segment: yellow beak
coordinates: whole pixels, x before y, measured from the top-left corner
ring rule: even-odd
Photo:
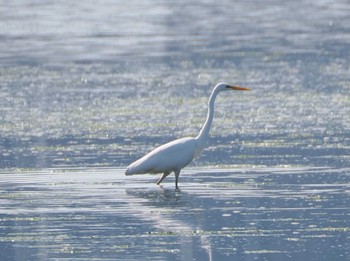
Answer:
[[[227,88],[229,88],[233,90],[245,91],[249,91],[252,89],[243,87],[235,86],[227,86]]]

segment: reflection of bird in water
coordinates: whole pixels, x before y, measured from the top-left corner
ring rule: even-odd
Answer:
[[[180,251],[179,256],[184,260],[195,260],[195,256],[202,254],[201,247],[209,257],[205,260],[212,261],[212,241],[211,233],[205,233],[211,228],[210,224],[216,223],[218,215],[207,215],[207,211],[211,211],[215,207],[217,207],[217,201],[211,198],[207,198],[203,200],[195,194],[191,194],[177,190],[170,190],[164,189],[160,190],[131,188],[124,190],[129,198],[125,202],[129,211],[123,212],[129,215],[133,215],[143,225],[145,221],[150,235],[155,234],[159,240],[164,239],[164,244],[160,246],[155,245],[156,249],[160,247],[165,250],[173,249],[174,244]],[[170,242],[166,242],[169,235],[176,235]],[[152,245],[152,237],[150,237],[148,242]],[[147,244],[142,247],[151,247]],[[191,218],[188,218],[190,214]]]
[[[219,92],[223,91],[234,90],[245,91],[251,89],[241,87],[228,85],[228,84],[221,83],[216,85],[211,94],[208,105],[208,112],[206,120],[197,137],[187,137],[175,140],[160,146],[156,148],[138,160],[129,165],[126,170],[125,174],[128,175],[150,173],[164,173],[157,182],[158,186],[171,172],[175,172],[175,185],[178,190],[178,180],[181,169],[188,165],[195,157],[199,156],[205,147],[209,136],[210,129],[214,114],[214,102]]]

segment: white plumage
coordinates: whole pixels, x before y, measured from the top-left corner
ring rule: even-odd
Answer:
[[[133,163],[128,167],[125,173],[126,175],[148,173],[159,173],[178,170],[176,169],[181,169],[189,164],[194,157],[196,148],[196,138],[187,137],[181,139],[175,140],[160,146]]]
[[[129,165],[124,173],[128,175],[150,173],[164,173],[157,182],[158,186],[166,176],[173,172],[175,173],[175,185],[178,190],[178,179],[181,169],[188,165],[195,157],[199,156],[205,147],[209,136],[210,129],[214,114],[214,104],[217,94],[222,91],[231,90],[250,90],[249,88],[245,88],[221,83],[215,86],[209,99],[207,119],[197,137],[188,137],[175,140],[160,146],[156,148],[141,158]]]

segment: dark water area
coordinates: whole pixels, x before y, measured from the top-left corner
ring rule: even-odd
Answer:
[[[235,1],[81,1],[77,2],[24,0],[0,4],[0,249],[1,260],[178,260],[346,260],[350,259],[349,244],[350,89],[350,4],[346,1]],[[124,167],[158,145],[183,136],[196,136],[205,120],[208,98],[213,87],[219,81],[252,88],[252,92],[219,94],[215,106],[215,115],[208,146],[200,157],[184,169],[180,177],[180,190],[174,190],[174,176],[168,176],[162,189],[154,184],[158,177],[147,175],[128,177],[124,175]]]

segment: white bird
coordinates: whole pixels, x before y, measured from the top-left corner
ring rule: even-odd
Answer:
[[[171,172],[175,172],[175,186],[178,190],[178,180],[181,169],[188,165],[194,158],[198,157],[206,146],[214,114],[214,102],[219,92],[223,91],[234,90],[244,91],[251,90],[248,88],[234,86],[223,83],[219,83],[214,88],[209,99],[208,106],[208,111],[206,120],[197,137],[187,137],[175,140],[160,146],[156,148],[144,156],[128,166],[125,172],[126,175],[153,173],[163,173],[157,183],[158,186]]]

